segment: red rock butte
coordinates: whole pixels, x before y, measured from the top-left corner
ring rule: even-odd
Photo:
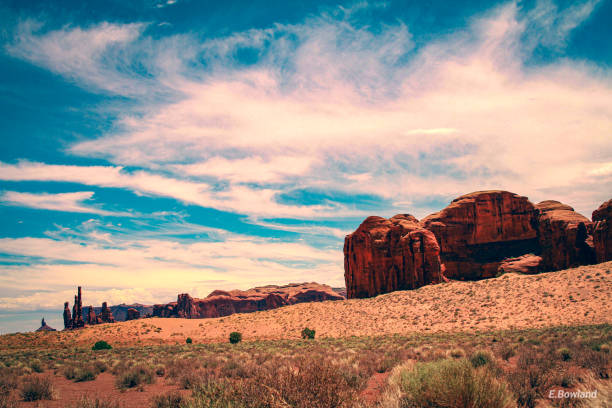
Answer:
[[[550,200],[534,205],[525,197],[511,192],[495,190],[474,192],[456,198],[444,209],[419,220],[408,214],[401,214],[388,219],[373,216],[366,218],[356,231],[345,238],[344,252],[345,279],[348,298],[363,298],[397,290],[412,289],[447,279],[475,280],[493,277],[505,272],[534,273],[565,269],[581,265],[612,260],[612,199],[601,205],[593,214],[593,222],[565,204]]]
[[[206,318],[227,316],[236,313],[246,313],[267,310],[298,303],[331,300],[341,300],[345,298],[337,293],[329,286],[316,283],[302,283],[282,286],[272,285],[254,288],[245,291],[237,290],[228,291],[216,290],[203,299],[192,298],[189,294],[179,294],[176,302],[154,305],[153,312],[154,317]]]

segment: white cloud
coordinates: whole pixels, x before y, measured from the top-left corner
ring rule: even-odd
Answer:
[[[6,205],[21,206],[31,208],[69,212],[87,213],[108,216],[130,216],[131,214],[123,212],[113,212],[100,209],[84,204],[84,201],[90,200],[94,194],[93,192],[81,192],[67,193],[47,194],[43,193],[39,194],[10,191],[5,191],[0,194],[0,202]]]
[[[171,197],[184,202],[217,209],[256,215],[313,217],[319,214],[329,214],[339,211],[339,209],[321,205],[305,206],[293,206],[278,204],[275,198],[279,191],[274,189],[264,188],[255,189],[242,185],[232,185],[228,190],[214,191],[209,184],[202,182],[195,182],[162,176],[145,171],[125,172],[122,167],[108,166],[92,166],[48,165],[43,163],[21,162],[15,165],[0,162],[0,179],[11,181],[58,181],[78,183],[86,185],[129,189],[139,194],[153,195],[167,197]]]
[[[145,27],[143,24],[113,24],[105,22],[85,29],[78,27],[66,26],[58,30],[40,33],[41,24],[31,20],[27,20],[21,23],[18,27],[14,42],[7,47],[7,51],[14,56],[27,60],[37,65],[43,66],[74,81],[84,81],[87,85],[94,86],[99,89],[119,94],[139,94],[143,93],[142,83],[134,82],[134,75],[124,73],[130,71],[130,56],[121,51],[128,45],[139,37]]]
[[[487,187],[513,190],[537,200],[552,198],[568,201],[582,211],[595,207],[601,195],[594,191],[591,199],[576,198],[568,187],[594,176],[590,163],[595,155],[609,160],[612,155],[608,139],[612,128],[612,83],[608,72],[566,59],[525,69],[522,37],[533,20],[555,29],[557,34],[566,37],[573,27],[587,17],[590,3],[564,11],[555,19],[533,14],[521,17],[516,4],[512,3],[476,20],[467,29],[432,42],[415,52],[409,64],[395,65],[401,56],[414,51],[406,26],[387,27],[378,37],[343,20],[335,22],[328,17],[314,18],[299,26],[282,26],[230,37],[227,42],[217,41],[216,49],[228,48],[225,53],[250,39],[256,44],[271,40],[275,32],[278,44],[270,46],[270,55],[254,68],[216,74],[199,83],[183,78],[173,84],[186,97],[141,117],[124,116],[122,132],[74,145],[71,152],[82,155],[101,156],[120,164],[169,167],[185,176],[213,176],[236,183],[298,180],[297,187],[377,194],[394,202],[405,202],[427,195],[451,196]],[[274,66],[280,60],[294,69],[286,78]],[[293,49],[283,39],[287,32],[301,39]],[[545,196],[552,189],[561,193],[556,197]]]

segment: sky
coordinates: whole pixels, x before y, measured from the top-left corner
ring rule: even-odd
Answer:
[[[169,302],[184,291],[201,298],[214,289],[244,289],[260,285],[312,281],[344,287],[342,246],[345,235],[353,231],[366,216],[409,213],[421,218],[446,206],[454,197],[477,190],[502,189],[528,196],[533,203],[556,198],[588,217],[612,193],[612,0],[562,1],[258,1],[132,0],[35,2],[4,0],[0,9],[0,333],[37,329],[41,317],[60,329],[63,302],[71,300],[78,284],[83,286],[84,305]]]

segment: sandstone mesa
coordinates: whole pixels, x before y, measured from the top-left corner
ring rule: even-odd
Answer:
[[[593,214],[593,222],[575,211],[572,207],[550,199],[534,205],[526,197],[506,191],[495,190],[470,193],[456,198],[444,209],[419,220],[408,214],[401,214],[388,219],[377,217],[367,217],[356,231],[345,238],[344,252],[345,279],[348,298],[364,298],[396,290],[413,289],[432,283],[438,283],[445,279],[474,280],[489,278],[508,272],[533,273],[565,269],[577,266],[612,260],[612,199],[601,205]]]

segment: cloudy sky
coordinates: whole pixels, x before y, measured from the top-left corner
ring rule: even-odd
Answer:
[[[368,215],[390,216],[408,212],[420,218],[447,205],[452,198],[471,191],[494,188],[519,192],[534,201],[561,199],[587,216],[612,193],[612,0],[494,2],[490,1],[333,1],[255,1],[135,0],[27,2],[10,0],[0,3],[0,282],[0,332],[35,329],[41,316],[59,327],[63,300],[70,300],[77,284],[84,286],[84,304],[171,301],[179,291],[202,297],[214,289],[246,288],[261,284],[315,281],[343,287],[342,239]]]

